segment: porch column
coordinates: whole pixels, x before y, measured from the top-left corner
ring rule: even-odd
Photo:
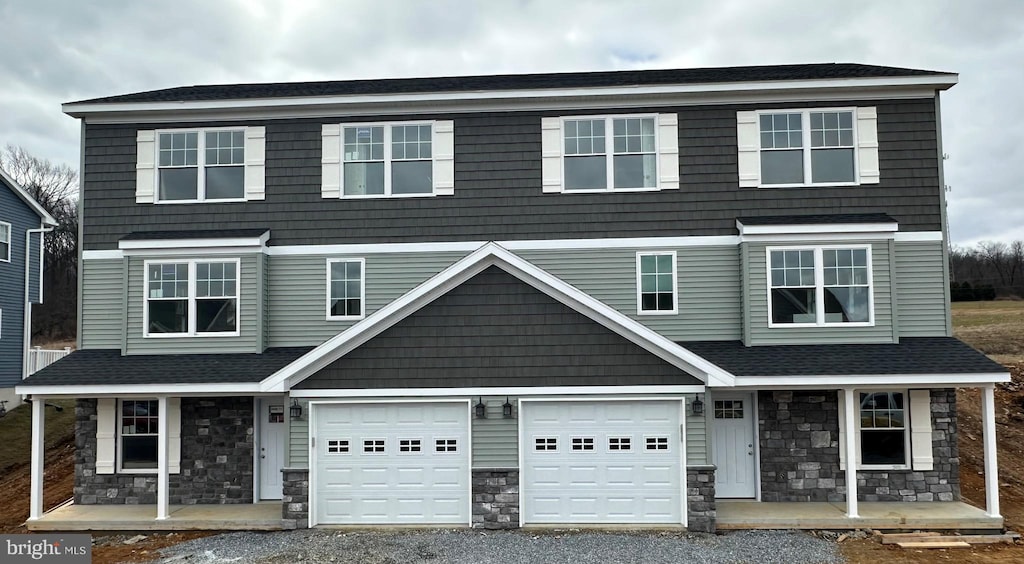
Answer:
[[[988,384],[982,388],[982,419],[984,450],[984,468],[985,476],[986,514],[991,517],[1000,517],[998,481],[997,447],[995,417],[994,384]]]
[[[857,465],[856,446],[856,415],[855,390],[851,388],[845,388],[843,392],[844,402],[844,420],[842,424],[845,430],[845,444],[840,446],[845,449],[846,468],[845,473],[847,509],[847,518],[854,519],[859,517],[858,511],[857,474],[856,469]]]
[[[169,515],[168,506],[169,494],[168,441],[168,402],[166,396],[158,396],[158,458],[157,495],[157,520],[167,519]]]
[[[45,399],[33,396],[31,403],[32,408],[31,449],[31,479],[29,520],[37,520],[43,515],[43,479],[45,448],[44,438],[45,420]]]

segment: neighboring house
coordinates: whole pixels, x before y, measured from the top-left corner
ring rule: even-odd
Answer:
[[[7,410],[19,404],[21,399],[14,389],[27,375],[27,353],[31,335],[31,307],[43,301],[42,278],[44,233],[57,224],[53,217],[4,171],[0,168],[0,401],[7,401]]]
[[[988,505],[977,528],[1001,527],[996,490],[993,386],[1010,378],[1004,368],[951,337],[938,94],[957,83],[956,74],[853,64],[812,65],[184,87],[69,103],[63,111],[83,121],[80,350],[28,379],[18,390],[37,398],[78,397],[75,505],[41,513],[43,404],[36,402],[32,528],[95,527],[177,526],[191,504],[232,504],[235,512],[205,526],[246,528],[243,513],[282,499],[276,526],[428,524],[489,526],[611,524],[667,524],[711,531],[738,512],[790,501],[807,505],[768,510],[762,528],[816,502],[839,502],[838,518],[855,527],[881,502],[935,502],[917,515],[948,517],[959,504],[956,391],[959,386],[983,388]],[[155,504],[144,523],[129,521],[138,504]]]

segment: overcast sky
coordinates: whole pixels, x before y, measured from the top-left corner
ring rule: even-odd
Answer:
[[[79,122],[60,113],[61,102],[181,85],[529,72],[550,72],[825,62],[853,62],[959,72],[961,83],[942,95],[943,129],[952,241],[963,245],[986,239],[1024,239],[1024,188],[1012,176],[1024,163],[1024,0],[821,0],[517,1],[483,0],[475,1],[179,0],[160,2],[137,0],[0,0],[0,145],[19,144],[37,156],[78,166]]]

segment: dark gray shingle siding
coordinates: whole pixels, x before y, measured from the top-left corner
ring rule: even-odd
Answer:
[[[180,229],[183,224],[195,229],[227,229],[270,228],[273,245],[660,236],[735,234],[735,218],[767,215],[861,213],[885,213],[897,220],[904,231],[941,230],[935,115],[933,99],[860,102],[877,107],[882,184],[854,187],[774,188],[738,188],[735,111],[754,106],[724,106],[634,109],[621,111],[679,111],[681,189],[661,192],[590,194],[541,194],[540,114],[516,113],[405,117],[455,119],[455,195],[448,197],[353,200],[321,199],[321,123],[338,120],[284,120],[267,122],[266,201],[241,203],[180,205],[135,204],[135,125],[90,125],[86,127],[84,249],[116,249],[116,241],[130,232]],[[858,101],[832,102],[828,106],[858,105]]]
[[[496,267],[491,267],[403,320],[296,386],[303,389],[342,388],[421,388],[529,386],[686,385],[701,385],[700,381]]]

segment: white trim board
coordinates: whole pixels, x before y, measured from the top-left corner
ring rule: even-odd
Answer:
[[[761,376],[736,376],[735,381],[735,388],[755,388],[762,389],[768,387],[795,389],[803,387],[829,387],[834,388],[867,386],[872,388],[880,386],[973,387],[981,385],[1010,381],[1010,373],[988,373],[948,374],[889,374],[817,376],[813,375]]]
[[[703,393],[707,390],[704,386],[652,386],[567,386],[545,387],[496,387],[474,388],[398,388],[376,389],[292,389],[289,393],[290,397],[302,399],[331,398],[425,397],[474,396],[541,396],[552,395],[575,396],[589,396],[607,394],[619,396],[627,394],[680,394]],[[643,399],[645,398],[605,398],[603,399]],[[397,400],[378,400],[392,402]],[[550,398],[564,400],[568,398]]]
[[[741,235],[818,234],[859,233],[895,233],[898,229],[897,222],[875,223],[786,224],[778,225],[746,225],[737,219],[736,226]]]
[[[501,269],[643,348],[658,357],[705,382],[723,386],[732,386],[733,375],[688,350],[494,243],[489,243],[447,268],[420,285],[314,349],[263,381],[261,390],[267,392],[284,391],[330,364],[418,310],[491,266],[497,266]]]
[[[260,392],[259,382],[248,382],[246,383],[230,383],[210,384],[192,383],[150,384],[54,385],[20,385],[15,387],[16,394],[38,397],[76,396],[85,397],[151,397],[157,395],[188,397],[211,395],[257,395],[278,396],[278,394]],[[173,355],[168,355],[168,359],[173,359]]]
[[[743,242],[830,241],[854,240],[864,242],[868,240],[885,240],[891,237],[881,236],[877,233],[853,234],[840,234],[819,233],[812,235],[792,235],[787,238],[776,236],[699,236],[525,240],[496,241],[495,243],[510,251],[630,249],[663,249],[716,246],[734,246]],[[101,260],[118,259],[133,255],[160,256],[199,254],[235,254],[247,252],[262,252],[269,256],[365,255],[370,254],[438,252],[473,252],[489,242],[483,241],[439,242],[359,244],[295,245],[272,246],[257,248],[224,248],[185,246],[178,248],[126,253],[122,250],[87,250],[82,252],[82,260]],[[922,232],[897,232],[891,236],[896,242],[942,242],[942,231]]]

